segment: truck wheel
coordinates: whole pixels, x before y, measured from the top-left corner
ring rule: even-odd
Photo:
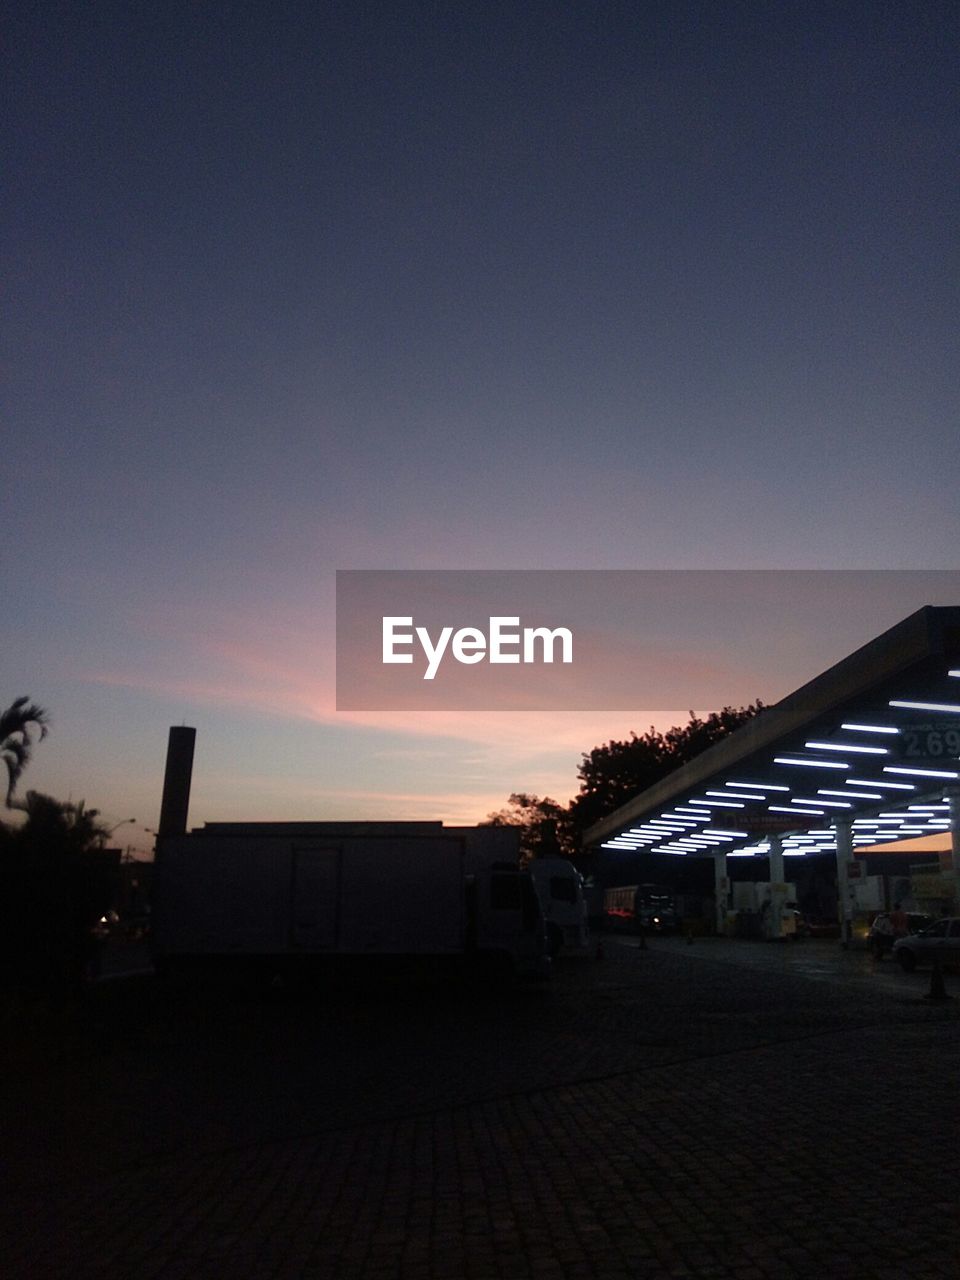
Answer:
[[[904,948],[897,953],[901,969],[906,973],[913,972],[916,967],[916,957],[912,951]]]
[[[547,943],[548,953],[551,958],[555,958],[561,951],[563,944],[563,935],[561,929],[554,923],[547,924]]]

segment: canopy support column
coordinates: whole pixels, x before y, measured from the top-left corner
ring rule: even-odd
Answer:
[[[730,889],[727,874],[726,855],[723,850],[715,850],[713,854],[714,866],[715,899],[716,919],[716,931],[719,936],[723,936],[726,929],[726,920],[729,904],[729,895]]]
[[[954,888],[954,899],[953,908],[954,912],[960,910],[960,788],[953,786],[944,789],[943,799],[949,804],[949,814],[951,838],[951,854],[941,856],[941,869],[952,873]],[[945,860],[948,856],[950,860],[949,868]]]
[[[844,950],[848,950],[852,939],[852,926],[854,910],[855,890],[851,881],[850,868],[854,860],[851,821],[847,819],[835,819],[832,824],[835,833],[836,847],[838,899],[838,910],[841,932],[841,945]]]
[[[782,839],[780,835],[771,835],[768,840],[769,846],[768,858],[769,862],[770,902],[769,937],[777,941],[784,936],[783,923],[783,908],[786,897],[786,886],[784,876],[784,860]]]

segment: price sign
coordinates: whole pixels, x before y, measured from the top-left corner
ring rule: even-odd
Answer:
[[[960,720],[944,721],[912,724],[904,726],[901,730],[899,740],[901,758],[906,761],[956,759],[960,754]]]

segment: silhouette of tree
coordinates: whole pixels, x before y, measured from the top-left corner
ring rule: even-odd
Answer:
[[[662,733],[652,727],[642,737],[633,732],[628,740],[609,742],[584,755],[578,770],[581,789],[570,805],[569,820],[579,842],[585,830],[747,722],[763,710],[763,704],[758,701],[748,706],[739,708],[726,707],[702,720],[691,711],[688,725],[674,727]]]
[[[108,859],[101,848],[109,830],[99,821],[98,811],[80,802],[65,802],[31,789],[22,799],[13,792],[31,758],[34,734],[38,729],[40,740],[47,735],[48,713],[22,696],[0,714],[0,750],[8,773],[6,807],[23,815],[18,825],[0,823],[0,953],[5,978],[16,985],[49,992],[74,984],[82,975],[94,945],[90,928],[105,908],[110,890]]]
[[[8,779],[6,803],[9,808],[18,782],[31,757],[33,742],[31,730],[38,729],[40,741],[47,735],[48,719],[46,711],[24,696],[17,699],[0,714],[0,754],[6,767]]]
[[[578,771],[580,791],[566,807],[548,797],[513,792],[506,807],[490,815],[479,825],[511,825],[521,828],[521,856],[523,860],[550,853],[576,860],[582,871],[587,871],[589,858],[578,859],[585,830],[741,726],[764,710],[760,700],[743,708],[725,707],[702,720],[691,710],[689,723],[661,732],[652,727],[642,737],[633,732],[628,740],[612,740],[583,755]]]
[[[504,808],[487,816],[479,825],[484,826],[514,826],[520,828],[520,854],[523,864],[533,857],[554,856],[568,857],[573,848],[570,842],[566,809],[553,799],[525,793],[513,793]]]
[[[4,826],[0,870],[0,948],[9,974],[18,986],[51,991],[77,984],[96,949],[91,928],[110,902],[110,868],[100,846],[107,830],[98,820],[97,810],[87,808],[83,802],[62,802],[31,789],[24,798],[14,800],[12,806],[26,815],[19,827]]]

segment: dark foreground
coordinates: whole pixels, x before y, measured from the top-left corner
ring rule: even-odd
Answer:
[[[925,1002],[929,974],[906,975],[825,941],[781,947],[740,942],[657,940],[644,952],[628,941],[605,940],[605,959],[561,962],[551,983],[519,989],[464,989],[438,982],[396,982],[384,988],[165,992],[144,979],[101,984],[82,1013],[42,1017],[12,1036],[5,1069],[0,1210],[4,1276],[411,1278],[566,1277],[845,1277],[916,1280],[960,1276],[960,1000]],[[947,991],[960,996],[960,977],[947,974]]]

